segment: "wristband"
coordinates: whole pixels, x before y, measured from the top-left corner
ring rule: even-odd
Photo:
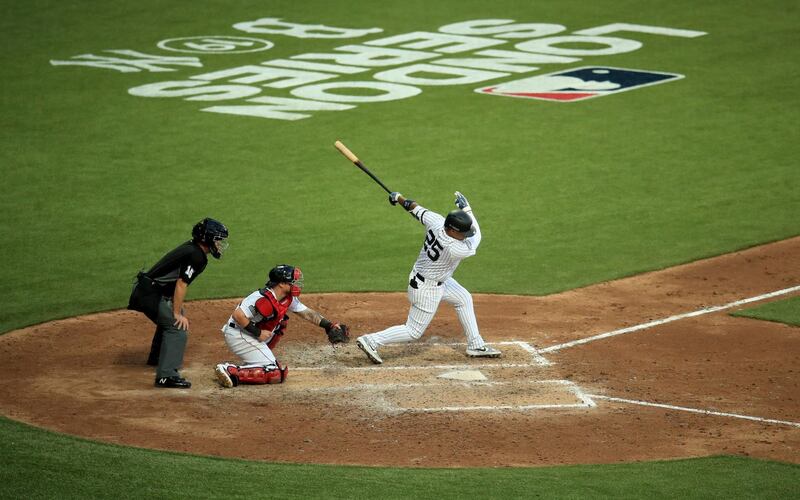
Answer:
[[[406,211],[410,211],[411,209],[411,205],[415,203],[415,201],[411,199],[405,199],[402,203],[403,207]]]
[[[255,337],[259,337],[261,333],[261,331],[257,324],[251,320],[243,329]]]
[[[333,323],[327,319],[323,317],[319,324],[320,327],[326,330],[330,327],[331,327]]]

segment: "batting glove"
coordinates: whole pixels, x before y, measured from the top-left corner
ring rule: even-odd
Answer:
[[[455,198],[455,205],[460,209],[464,210],[468,210],[470,207],[469,203],[465,196],[458,191],[454,192]]]
[[[398,192],[393,192],[389,194],[389,201],[392,206],[397,205],[399,201],[399,197],[402,197],[402,194]]]

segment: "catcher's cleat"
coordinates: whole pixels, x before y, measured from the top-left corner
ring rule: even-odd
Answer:
[[[236,366],[229,363],[224,363],[216,365],[215,372],[217,379],[222,386],[227,388],[231,388],[237,385],[236,375],[231,374],[230,368],[236,369]]]
[[[168,388],[176,388],[187,389],[191,387],[191,383],[183,378],[178,376],[172,376],[170,377],[157,377],[155,380],[155,387]]]
[[[377,349],[371,341],[364,335],[357,338],[356,343],[359,349],[361,349],[374,364],[382,364],[382,360],[378,354]]]
[[[497,358],[501,356],[501,351],[498,350],[488,345],[484,345],[483,347],[477,348],[467,348],[466,352],[467,356],[472,357],[478,357]]]
[[[226,370],[225,364],[217,364],[215,368],[215,374],[218,381],[223,387],[229,388],[233,388],[233,382]]]

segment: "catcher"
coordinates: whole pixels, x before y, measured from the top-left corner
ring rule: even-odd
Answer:
[[[283,264],[271,269],[265,287],[252,292],[240,302],[222,329],[228,348],[242,359],[243,365],[224,363],[216,365],[215,370],[216,377],[222,386],[229,388],[242,384],[275,384],[285,382],[289,368],[279,363],[272,351],[285,333],[290,311],[324,329],[330,342],[335,344],[349,341],[349,329],[346,325],[332,322],[317,312],[301,303],[299,297],[303,284],[303,275],[300,268]],[[261,340],[262,332],[266,332],[266,339]]]

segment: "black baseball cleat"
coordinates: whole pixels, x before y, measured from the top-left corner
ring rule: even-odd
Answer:
[[[155,387],[172,388],[176,388],[187,389],[191,387],[191,382],[190,382],[183,378],[178,376],[173,376],[169,377],[157,377],[155,381]]]

